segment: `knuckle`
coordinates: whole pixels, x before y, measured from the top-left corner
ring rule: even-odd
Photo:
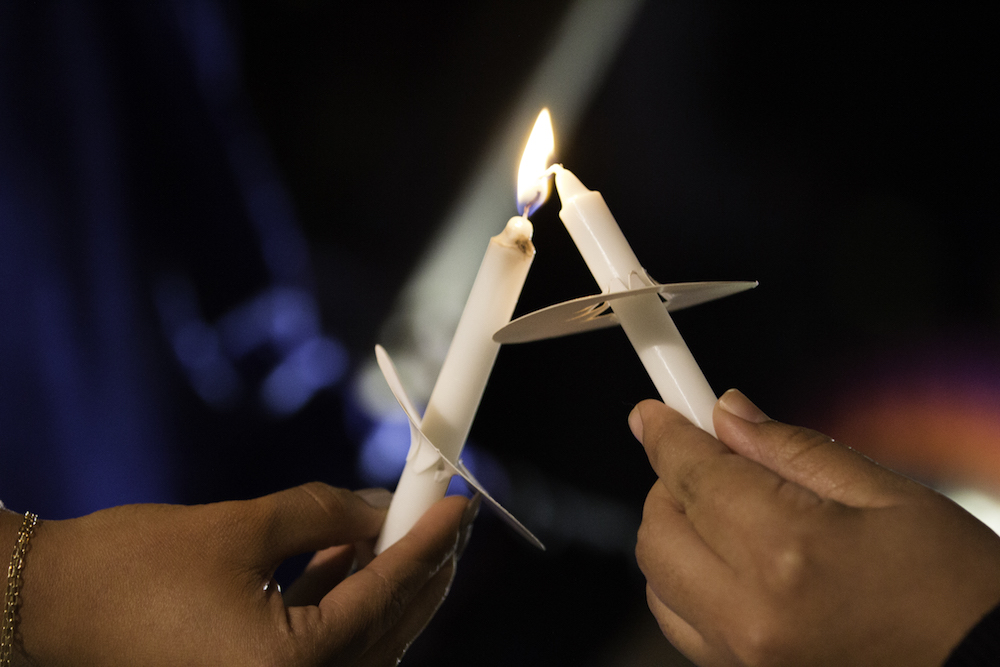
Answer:
[[[395,583],[378,570],[372,571],[376,588],[375,594],[382,603],[380,612],[383,619],[391,626],[402,616],[406,608],[409,597],[406,590],[406,586]]]
[[[686,503],[693,500],[702,495],[711,495],[715,487],[726,483],[729,469],[738,462],[734,455],[724,453],[700,459],[689,464],[679,474],[677,480],[677,488],[682,502]]]
[[[642,522],[645,524],[652,518],[658,509],[658,505],[662,502],[659,498],[659,491],[662,487],[661,482],[656,482],[651,488],[644,501],[642,512]]]
[[[331,521],[336,522],[342,520],[347,513],[349,500],[347,496],[350,492],[339,488],[333,487],[321,482],[311,482],[298,486],[296,491],[307,496],[323,513]],[[271,518],[273,523],[280,519],[279,514],[276,507]]]
[[[679,473],[677,480],[677,488],[683,500],[690,500],[696,496],[708,473],[710,464],[708,460],[702,459],[687,466]]]
[[[767,574],[771,588],[787,595],[800,591],[808,577],[809,565],[810,560],[802,542],[793,539],[777,550],[769,565]]]
[[[833,439],[817,431],[800,426],[783,425],[783,446],[778,450],[789,452],[786,463],[791,464],[797,464],[806,468],[805,464],[819,449],[836,444]]]
[[[250,501],[243,501],[251,510],[244,519],[246,526],[250,526],[257,534],[262,536],[268,541],[286,530],[289,511],[307,512],[308,505],[315,505],[330,522],[340,522],[348,509],[346,494],[351,493],[320,482],[310,482],[291,489]]]
[[[673,452],[679,448],[683,448],[690,443],[704,437],[704,432],[679,414],[656,401],[650,408],[644,411],[644,430],[642,443],[654,467],[659,470],[670,466],[674,457]]]
[[[789,530],[774,540],[762,567],[763,582],[772,595],[784,600],[792,600],[804,592],[805,587],[809,584],[811,573],[815,569],[814,540],[808,528],[800,526]]]
[[[789,440],[794,440],[800,442],[804,448],[810,448],[819,445],[829,444],[834,442],[832,438],[822,433],[806,427],[797,425],[786,425],[788,430],[787,436]]]
[[[324,512],[332,516],[336,516],[342,513],[345,505],[345,494],[349,493],[341,489],[333,487],[321,482],[315,481],[303,484],[299,488],[302,492],[308,494],[316,504],[320,506]]]
[[[650,529],[647,523],[643,522],[640,526],[637,532],[637,537],[635,551],[635,556],[641,571],[645,571],[645,564],[650,554],[649,541],[649,533]]]

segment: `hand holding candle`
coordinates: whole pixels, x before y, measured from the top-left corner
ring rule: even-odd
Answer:
[[[647,579],[647,601],[664,635],[698,665],[865,665],[917,667],[997,664],[995,624],[987,623],[962,659],[944,660],[975,623],[1000,603],[1000,536],[945,497],[883,467],[820,433],[770,419],[739,392],[731,389],[719,401],[714,415],[719,438],[708,437],[658,401],[645,400],[633,410],[628,423],[643,446],[658,478],[646,498],[636,551],[637,563]]]

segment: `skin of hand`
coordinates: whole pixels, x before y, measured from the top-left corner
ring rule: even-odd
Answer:
[[[659,401],[645,400],[630,413],[629,423],[659,478],[647,496],[637,543],[637,560],[646,578],[648,604],[667,640],[698,665],[820,665],[940,666],[966,633],[1000,601],[1000,536],[945,497],[878,464],[817,432],[772,421],[738,391],[730,390],[718,401],[713,414],[717,440]]]
[[[395,665],[432,616],[447,593],[455,569],[457,551],[470,529],[472,505],[460,496],[445,498],[430,509],[409,534],[352,574],[359,551],[370,550],[384,519],[386,502],[367,503],[359,494],[318,483],[311,483],[252,500],[194,506],[132,505],[112,508],[72,520],[39,522],[24,564],[19,630],[22,645],[12,664],[53,666],[74,665],[237,665],[244,666]],[[271,579],[277,566],[289,556],[317,551],[301,577],[283,595]]]

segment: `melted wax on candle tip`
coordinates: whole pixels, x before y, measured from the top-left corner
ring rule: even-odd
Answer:
[[[518,216],[511,217],[502,232],[495,238],[503,245],[510,247],[516,247],[526,254],[534,254],[534,248],[531,242],[533,231],[533,225],[526,217]]]

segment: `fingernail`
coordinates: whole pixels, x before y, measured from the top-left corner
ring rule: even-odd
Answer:
[[[719,406],[726,411],[746,421],[759,424],[770,420],[768,416],[763,412],[742,393],[736,389],[729,389],[719,400]]]
[[[382,488],[368,488],[354,491],[355,495],[361,498],[364,502],[373,507],[379,509],[383,509],[388,508],[392,498],[392,493],[386,489]]]
[[[469,501],[460,521],[458,543],[456,547],[455,555],[456,559],[461,558],[471,538],[474,521],[478,514],[480,509],[482,496],[477,492]]]
[[[643,424],[641,416],[637,406],[635,406],[628,416],[628,423],[632,433],[637,440],[641,443],[643,434]]]

